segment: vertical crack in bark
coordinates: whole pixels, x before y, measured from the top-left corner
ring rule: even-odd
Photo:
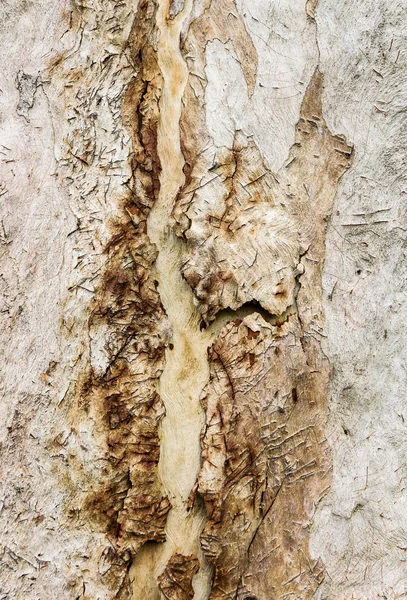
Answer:
[[[161,449],[159,467],[161,480],[173,506],[167,518],[165,545],[147,547],[134,561],[132,573],[134,583],[133,596],[136,600],[142,596],[157,598],[159,575],[161,590],[166,575],[160,575],[167,563],[167,570],[178,553],[197,555],[201,568],[194,580],[195,598],[203,600],[207,597],[211,574],[199,544],[199,536],[205,521],[205,511],[202,503],[190,503],[190,496],[200,468],[200,434],[203,424],[203,412],[199,400],[201,392],[208,378],[207,347],[200,329],[200,316],[194,304],[191,290],[181,275],[183,244],[169,228],[169,220],[177,194],[184,182],[184,159],[181,151],[179,125],[182,97],[187,77],[187,68],[180,51],[180,32],[183,22],[191,8],[191,2],[186,2],[178,15],[170,15],[170,0],[162,0],[157,11],[158,59],[164,82],[160,103],[160,116],[158,126],[158,153],[161,165],[159,196],[149,215],[147,233],[156,246],[158,253],[155,266],[159,292],[172,329],[172,342],[166,354],[166,365],[159,382],[159,392],[164,402],[166,414],[161,424]],[[172,570],[172,577],[177,576],[177,570]],[[188,591],[181,598],[190,598]]]

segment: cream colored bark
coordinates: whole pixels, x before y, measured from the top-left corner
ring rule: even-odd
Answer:
[[[6,0],[1,4],[0,145],[0,302],[2,353],[0,544],[0,599],[33,600],[351,600],[407,598],[405,337],[406,155],[406,16],[402,1],[264,0]]]

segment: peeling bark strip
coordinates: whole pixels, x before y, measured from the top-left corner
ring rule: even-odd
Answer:
[[[166,524],[166,542],[162,545],[151,545],[136,557],[132,571],[134,582],[134,599],[146,594],[152,598],[158,597],[160,576],[167,562],[175,585],[184,586],[182,569],[171,568],[171,557],[175,554],[196,555],[200,569],[194,578],[195,600],[204,600],[210,582],[211,570],[206,561],[199,543],[199,536],[205,520],[203,502],[191,506],[190,497],[200,466],[200,434],[204,421],[200,395],[209,375],[206,355],[207,345],[201,336],[199,313],[194,305],[192,292],[182,276],[181,269],[184,252],[182,241],[176,237],[168,225],[175,199],[185,179],[183,171],[184,161],[180,146],[179,123],[182,97],[188,73],[184,59],[180,51],[180,32],[191,8],[191,2],[185,2],[181,10],[172,12],[169,0],[159,2],[157,14],[158,62],[162,72],[164,84],[159,104],[158,141],[157,146],[162,168],[160,175],[160,194],[147,220],[147,230],[158,251],[155,270],[159,290],[171,327],[172,338],[166,356],[166,364],[159,383],[159,391],[165,405],[166,413],[160,428],[161,448],[159,471],[162,483],[172,505]]]
[[[132,135],[134,152],[131,164],[132,170],[131,195],[126,201],[105,250],[107,257],[105,270],[98,290],[91,304],[92,311],[89,326],[91,338],[98,347],[106,352],[106,368],[100,373],[92,373],[81,392],[87,408],[93,404],[100,412],[106,429],[107,455],[111,468],[106,474],[104,486],[98,485],[98,491],[90,494],[85,504],[94,522],[102,524],[103,530],[114,536],[121,551],[129,549],[134,553],[147,540],[163,541],[166,516],[170,508],[169,500],[163,496],[157,477],[159,450],[158,424],[165,411],[156,388],[164,363],[164,347],[166,343],[165,317],[152,273],[152,266],[156,259],[156,251],[146,233],[146,219],[159,191],[159,161],[156,148],[158,99],[162,80],[152,44],[154,28],[154,3],[144,0],[139,4],[138,13],[129,40],[132,61],[138,73],[127,88],[123,103],[123,120]]]
[[[326,226],[340,178],[351,162],[352,150],[341,136],[331,136],[322,115],[322,75],[316,70],[304,97],[294,145],[283,169],[275,175],[270,171],[254,142],[246,140],[242,133],[236,133],[233,148],[214,148],[207,137],[202,95],[194,90],[195,80],[186,92],[182,126],[187,178],[173,212],[174,229],[186,242],[187,252],[182,271],[194,292],[195,301],[206,324],[230,310],[253,304],[254,314],[229,323],[209,351],[210,379],[202,399],[206,412],[206,425],[202,440],[202,464],[197,491],[204,499],[209,519],[201,538],[205,554],[215,568],[211,599],[218,600],[230,598],[268,600],[290,596],[310,599],[323,578],[323,563],[311,559],[309,551],[309,526],[315,507],[331,483],[331,461],[324,434],[326,420],[329,367],[319,344],[323,323],[321,274],[324,258]],[[204,51],[201,39],[205,14],[192,25],[185,43],[185,51],[205,88]],[[195,117],[199,125],[202,143],[192,146]],[[265,320],[255,310],[256,302],[274,318]]]

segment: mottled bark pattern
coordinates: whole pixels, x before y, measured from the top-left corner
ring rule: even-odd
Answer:
[[[184,556],[181,554],[175,554],[169,560],[163,573],[159,576],[158,581],[162,600],[192,600],[194,596],[194,591],[192,585],[192,579],[199,569],[199,562],[196,556]]]
[[[252,262],[237,269],[242,283],[237,285],[232,309],[254,299],[279,316],[292,307],[283,324],[269,324],[253,310],[253,315],[227,325],[209,352],[211,377],[203,399],[206,410],[206,426],[203,438],[203,464],[199,477],[198,492],[204,497],[210,520],[202,535],[203,549],[216,568],[211,598],[219,600],[231,597],[269,599],[291,594],[309,600],[323,577],[323,565],[310,557],[308,546],[309,527],[315,506],[329,487],[331,462],[324,434],[326,420],[329,369],[320,347],[319,338],[323,320],[321,301],[321,272],[324,256],[324,235],[339,179],[350,163],[351,149],[342,138],[330,135],[322,116],[322,77],[317,70],[304,97],[295,143],[285,168],[275,176],[265,169],[253,172],[253,161],[235,161],[225,175],[219,166],[219,180],[228,182],[237,173],[236,184],[226,196],[223,216],[207,208],[203,216],[195,192],[189,198],[190,232],[198,220],[205,220],[207,230],[212,226],[211,252],[214,268],[218,266],[216,251],[225,236],[232,249],[235,242],[241,256],[252,249]],[[225,287],[221,277],[211,278],[211,266],[206,262],[201,272],[210,277],[209,294],[197,294],[204,315],[208,309],[213,315],[227,305],[213,289],[218,283],[223,299]],[[259,202],[272,228],[280,218],[273,240],[264,220],[249,218]],[[271,306],[260,293],[274,288],[276,298]],[[254,189],[246,198],[236,187],[248,189],[252,180]],[[220,254],[226,263],[230,256],[223,245]],[[195,269],[196,289],[199,284],[199,270]],[[264,288],[255,284],[267,277]],[[234,255],[227,268],[237,265]],[[259,176],[265,182],[259,191]],[[244,287],[244,297],[239,297],[240,287]],[[256,283],[250,286],[253,271]],[[250,152],[250,146],[239,151]],[[269,278],[275,278],[271,287]]]
[[[273,327],[256,314],[229,325],[222,331],[222,336],[210,349],[211,378],[204,401],[207,413],[207,423],[203,439],[203,466],[200,474],[198,492],[204,496],[210,520],[202,535],[202,542],[205,552],[215,566],[215,575],[211,598],[218,599],[255,597],[261,599],[282,598],[284,593],[294,593],[302,598],[309,598],[322,577],[323,566],[309,557],[307,528],[316,502],[330,483],[330,459],[323,431],[325,415],[327,368],[322,358],[303,349],[301,343],[302,331],[297,318],[291,318],[282,326]]]
[[[405,366],[407,360],[405,150],[407,145],[405,8],[400,0],[341,2],[324,0],[5,0],[0,3],[0,256],[1,387],[0,422],[0,596],[2,600],[364,600],[406,598],[406,437]]]
[[[93,483],[97,491],[89,494],[85,506],[94,522],[101,524],[103,530],[116,537],[120,546],[135,551],[146,540],[163,541],[165,518],[170,503],[163,497],[157,482],[157,467],[159,455],[158,423],[163,414],[163,406],[156,390],[156,383],[162,371],[165,339],[157,326],[164,317],[151,274],[151,265],[155,257],[154,248],[148,246],[129,218],[128,224],[122,222],[120,231],[107,250],[109,267],[102,280],[100,297],[96,296],[92,304],[92,314],[89,324],[90,331],[104,331],[109,362],[105,371],[99,374],[92,373],[80,389],[80,405],[95,424],[100,435],[106,438],[106,465],[103,479]]]
[[[59,169],[70,190],[73,205],[78,214],[78,229],[74,233],[82,252],[79,268],[85,255],[85,270],[79,282],[71,287],[71,293],[76,293],[79,286],[92,292],[86,326],[87,337],[81,350],[78,380],[66,399],[68,406],[67,419],[71,426],[71,438],[59,433],[54,439],[53,446],[79,446],[83,451],[68,456],[70,486],[81,486],[87,493],[76,495],[69,505],[69,511],[77,515],[73,526],[87,524],[92,531],[106,534],[106,556],[123,563],[119,579],[111,578],[111,593],[127,599],[131,593],[127,573],[133,554],[148,540],[163,541],[166,517],[171,505],[161,490],[157,472],[160,449],[158,425],[164,413],[164,406],[157,392],[157,385],[164,366],[164,349],[169,339],[169,329],[152,271],[157,252],[147,235],[146,219],[159,191],[160,164],[157,152],[157,130],[158,104],[162,83],[155,52],[155,2],[148,0],[139,2],[136,17],[128,13],[126,18],[134,20],[120,56],[108,52],[99,65],[90,58],[87,67],[78,65],[76,55],[60,58],[51,66],[50,73],[63,71],[68,119],[62,151],[65,155]],[[78,5],[78,10],[83,20],[96,18],[98,25],[91,47],[95,55],[100,40],[102,24],[117,35],[118,17],[105,7],[95,14]],[[105,102],[111,117],[108,130],[98,114]],[[116,144],[119,138],[123,150],[120,155],[106,143]],[[106,582],[110,567],[106,564],[101,570]],[[121,175],[118,186],[114,181],[116,168]],[[120,23],[125,24],[125,16],[120,14]],[[70,323],[73,330],[80,324]]]
[[[146,221],[149,211],[158,193],[159,162],[156,149],[157,104],[161,80],[152,45],[154,26],[154,3],[145,1],[141,3],[129,40],[131,55],[138,70],[136,79],[131,82],[124,96],[124,122],[132,135],[133,145],[131,192],[112,230],[112,235],[105,248],[106,266],[99,288],[93,300],[89,328],[96,340],[101,331],[103,338],[96,343],[102,344],[107,356],[107,365],[102,373],[93,372],[82,388],[81,399],[86,402],[87,411],[92,404],[101,416],[100,430],[106,429],[107,454],[111,467],[106,475],[106,484],[87,498],[86,505],[95,521],[106,522],[106,531],[116,536],[121,547],[135,551],[147,540],[163,541],[166,515],[170,507],[169,501],[163,497],[157,481],[157,468],[159,457],[158,423],[164,412],[163,405],[156,390],[157,382],[162,372],[166,340],[165,317],[151,270],[157,255],[146,234]]]

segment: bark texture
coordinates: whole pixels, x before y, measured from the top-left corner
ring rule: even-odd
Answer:
[[[194,593],[192,585],[192,579],[199,569],[199,562],[196,556],[184,556],[180,554],[176,554],[171,557],[167,564],[164,572],[158,577],[159,589],[164,599],[173,600],[192,600]]]
[[[119,600],[396,600],[407,596],[405,561],[406,504],[405,301],[405,167],[406,17],[402,2],[386,0],[339,3],[329,0],[39,0],[4,0],[0,9],[2,44],[0,93],[0,307],[2,354],[0,545],[0,599]]]

